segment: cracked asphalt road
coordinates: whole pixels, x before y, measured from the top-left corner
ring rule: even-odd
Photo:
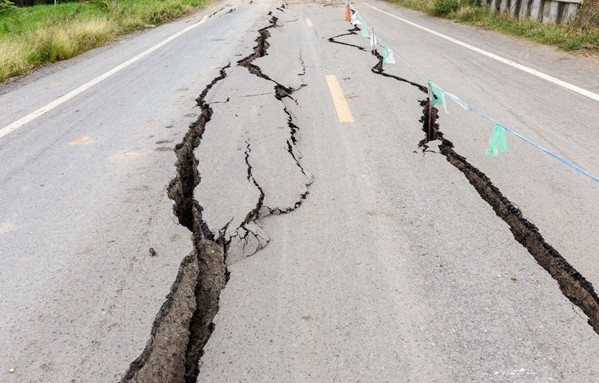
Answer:
[[[284,381],[313,382],[598,382],[599,337],[587,320],[596,318],[594,286],[599,285],[598,246],[599,193],[593,183],[509,136],[509,151],[495,160],[483,156],[492,127],[450,103],[450,114],[438,113],[439,130],[453,145],[453,150],[492,182],[572,268],[568,268],[549,251],[546,258],[520,244],[532,238],[509,226],[457,167],[447,161],[440,140],[428,142],[428,151],[422,152],[423,130],[420,81],[399,65],[383,67],[387,78],[371,71],[377,63],[364,37],[348,34],[341,7],[312,2],[221,1],[188,18],[138,34],[11,83],[0,89],[0,129],[200,20],[204,22],[153,53],[0,140],[0,340],[0,382],[189,382]],[[355,4],[359,12],[412,64],[457,95],[543,145],[599,174],[599,157],[590,142],[598,138],[596,102],[442,40],[374,10],[368,4],[598,93],[597,63],[496,34],[454,24],[374,1]],[[325,78],[336,76],[355,122],[340,124]],[[573,279],[548,273],[545,259]]]

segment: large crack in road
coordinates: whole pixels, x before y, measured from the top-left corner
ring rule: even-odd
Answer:
[[[218,297],[226,282],[227,273],[224,261],[226,250],[226,243],[215,239],[202,218],[202,207],[194,198],[194,190],[201,180],[194,151],[199,146],[207,124],[212,116],[212,109],[204,99],[214,85],[225,78],[229,64],[220,70],[219,75],[208,84],[196,101],[201,110],[199,118],[191,124],[182,142],[176,146],[175,151],[177,157],[176,176],[171,182],[168,188],[168,195],[174,202],[173,210],[180,223],[191,231],[194,251],[181,262],[177,277],[153,324],[150,338],[142,354],[131,364],[129,369],[122,378],[121,382],[195,382],[198,374],[198,362],[202,349],[213,329],[212,320],[218,310]]]
[[[484,201],[490,205],[498,217],[508,224],[515,240],[528,250],[536,261],[558,284],[562,294],[587,315],[588,323],[598,335],[599,333],[599,298],[591,283],[566,260],[557,250],[547,243],[536,226],[524,217],[520,209],[507,199],[485,174],[456,152],[453,143],[445,138],[440,128],[438,110],[434,107],[430,95],[424,99],[418,101],[422,109],[422,116],[419,121],[425,134],[425,138],[419,142],[418,147],[427,152],[430,142],[439,141],[440,154],[446,157],[447,161],[463,174]],[[374,73],[417,88],[421,91],[428,94],[427,87],[397,76],[385,73],[383,67],[383,58],[377,51],[371,52],[377,59],[377,64],[370,70]],[[337,41],[336,38],[354,35],[357,29],[351,29],[346,33],[329,38],[329,42],[345,46],[356,48],[360,51],[366,51],[361,47],[353,44]]]
[[[269,239],[264,242],[262,233],[247,226],[268,215],[289,213],[300,207],[309,194],[308,188],[314,179],[302,166],[294,149],[297,142],[299,127],[294,123],[292,115],[285,105],[285,99],[291,99],[292,93],[302,88],[305,84],[296,89],[278,83],[262,72],[260,67],[252,63],[257,58],[266,56],[270,45],[267,40],[270,36],[268,29],[278,27],[277,18],[273,16],[266,27],[258,30],[258,35],[253,53],[238,62],[239,66],[245,67],[253,74],[267,81],[273,82],[273,101],[282,103],[287,119],[286,123],[289,129],[289,138],[285,149],[308,180],[305,185],[306,191],[299,193],[299,198],[292,206],[264,207],[265,192],[255,179],[251,162],[251,142],[246,142],[245,160],[247,167],[247,180],[259,190],[259,196],[254,208],[250,210],[231,236],[226,236],[230,221],[216,233],[210,230],[202,215],[203,207],[194,197],[194,191],[201,181],[195,150],[199,148],[207,125],[212,118],[213,112],[205,97],[216,84],[226,79],[230,63],[222,68],[217,76],[202,91],[196,101],[202,113],[190,126],[182,142],[176,146],[176,175],[168,187],[168,195],[174,202],[173,210],[180,224],[191,230],[194,251],[184,258],[170,292],[155,318],[147,344],[140,356],[132,363],[120,382],[196,382],[199,372],[199,363],[203,349],[214,329],[213,320],[219,308],[219,297],[228,280],[227,256],[233,237],[246,242],[249,235],[255,236],[261,244],[248,256],[265,247]]]

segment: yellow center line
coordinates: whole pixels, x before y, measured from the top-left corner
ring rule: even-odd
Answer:
[[[305,21],[308,27],[313,27],[313,25],[312,21],[308,18],[306,18]]]
[[[92,141],[92,139],[91,135],[86,135],[78,137],[77,137],[73,139],[68,142],[69,145],[78,145],[87,143]]]
[[[326,80],[336,111],[338,118],[340,123],[353,123],[354,119],[351,112],[340,86],[335,75],[326,75]]]

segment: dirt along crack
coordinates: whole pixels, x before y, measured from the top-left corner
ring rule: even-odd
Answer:
[[[211,231],[202,216],[203,207],[194,197],[194,191],[201,181],[195,150],[200,146],[206,126],[212,117],[213,110],[206,100],[206,96],[213,86],[227,77],[228,64],[220,70],[218,75],[202,91],[196,101],[201,110],[200,117],[190,125],[181,143],[176,146],[176,176],[168,186],[168,195],[174,202],[173,210],[180,224],[189,229],[192,235],[193,251],[182,260],[177,276],[166,299],[155,318],[148,341],[141,355],[133,361],[120,382],[177,382],[196,383],[199,372],[199,363],[203,349],[214,329],[213,319],[218,311],[220,294],[229,279],[226,261],[232,237],[225,237],[230,222],[216,234]],[[289,135],[287,150],[303,174],[308,175],[294,151],[299,129],[285,105],[285,99],[293,100],[290,95],[296,90],[278,83],[265,74],[252,61],[267,54],[269,33],[267,29],[276,27],[277,18],[272,16],[269,26],[258,30],[257,44],[253,53],[240,61],[238,65],[246,67],[252,73],[275,84],[273,88],[273,97],[282,103],[288,117]],[[261,240],[261,233],[256,233],[247,226],[265,215],[288,213],[298,208],[307,197],[308,191],[301,193],[298,201],[292,206],[284,208],[270,208],[262,205],[266,194],[254,177],[250,160],[251,146],[248,139],[245,157],[248,173],[247,179],[259,190],[260,196],[255,206],[245,217],[236,232],[243,242],[250,234]],[[311,185],[314,179],[310,176],[305,189]],[[268,238],[256,252],[268,244]]]
[[[438,109],[433,106],[429,94],[426,99],[419,100],[419,105],[423,108],[422,116],[420,120],[425,137],[418,145],[423,151],[428,151],[430,142],[439,141],[440,154],[446,157],[447,161],[465,176],[468,181],[475,189],[483,200],[491,206],[498,217],[508,224],[515,240],[526,248],[540,266],[557,282],[562,294],[583,311],[587,317],[587,321],[594,331],[599,335],[599,298],[591,283],[566,260],[557,250],[547,243],[535,225],[524,217],[522,212],[512,202],[508,200],[484,173],[468,162],[466,158],[458,154],[454,148],[454,144],[445,138],[440,128]],[[391,74],[384,73],[382,56],[375,50],[371,52],[378,60],[377,64],[370,70],[374,73],[416,87],[424,93],[429,93],[427,87]],[[329,42],[354,47],[361,51],[366,51],[362,47],[333,40],[338,37],[356,34],[354,29],[347,33],[329,38]]]

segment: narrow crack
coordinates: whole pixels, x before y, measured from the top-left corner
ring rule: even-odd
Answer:
[[[377,64],[370,69],[374,73],[385,77],[392,78],[398,81],[406,83],[419,89],[422,93],[428,94],[428,90],[426,86],[416,83],[395,75],[389,74],[384,72],[383,63],[383,56],[375,50],[373,54],[378,60]]]
[[[222,7],[218,9],[208,16],[210,18],[214,16],[221,11],[225,9],[225,7]]]
[[[420,121],[423,125],[423,131],[427,133],[426,138],[419,143],[419,147],[423,148],[423,152],[429,151],[429,147],[426,143],[438,138],[442,138],[442,134],[439,130],[439,126],[435,124],[437,112],[436,108],[432,108],[431,99],[428,97],[418,101],[423,110],[423,113]],[[392,74],[384,73],[383,56],[374,49],[370,52],[377,58],[377,62],[371,69],[372,73],[385,77],[390,78],[395,80],[415,87],[422,92],[428,95],[428,90],[426,86],[417,83]],[[339,44],[355,48],[365,53],[366,49],[360,46],[335,40],[336,38],[353,35],[357,35],[356,31],[360,31],[359,27],[355,27],[346,33],[334,36],[328,39],[328,41],[335,44]]]
[[[498,217],[507,223],[516,241],[526,248],[536,261],[558,284],[563,295],[582,310],[588,318],[588,323],[598,335],[599,333],[599,299],[591,283],[584,278],[559,252],[546,242],[535,225],[525,218],[519,208],[506,198],[484,173],[468,162],[466,158],[455,152],[453,143],[445,138],[440,129],[438,109],[433,106],[429,97],[418,101],[424,112],[419,120],[426,137],[417,145],[427,151],[429,142],[439,140],[440,153],[446,157],[447,161],[462,173],[484,201],[492,207]],[[409,81],[400,77],[384,73],[382,57],[376,50],[371,53],[376,56],[378,60],[377,64],[372,68],[372,72],[398,81],[407,83],[428,94],[428,90],[426,86]],[[361,47],[333,40],[338,37],[355,34],[355,29],[347,33],[329,38],[329,42],[351,46],[366,51]]]
[[[294,91],[294,89],[285,86],[277,82],[262,72],[261,68],[253,63],[255,59],[268,55],[267,51],[270,46],[268,39],[271,35],[270,34],[269,29],[277,27],[278,18],[276,16],[272,16],[270,20],[270,25],[267,26],[258,30],[259,35],[256,39],[257,44],[254,48],[254,52],[238,61],[237,64],[247,68],[249,72],[261,78],[274,83],[277,92],[282,92],[286,95],[291,95]]]
[[[299,76],[305,76],[306,74],[306,66],[305,62],[303,58],[302,52],[300,49],[299,58],[300,64],[302,68],[302,72],[297,75]]]
[[[243,253],[246,253],[246,248],[248,245],[251,235],[255,238],[258,244],[247,257],[252,255],[266,247],[270,242],[270,237],[262,235],[259,231],[251,229],[250,225],[259,219],[263,210],[263,205],[265,197],[265,192],[253,175],[253,168],[250,162],[251,146],[249,138],[246,142],[245,161],[247,168],[247,180],[253,184],[259,192],[259,197],[253,209],[246,214],[246,216],[229,240],[231,242],[233,238],[237,238],[242,244],[242,249]],[[255,224],[255,225],[261,229],[259,225]]]
[[[263,188],[259,184],[254,177],[253,172],[253,168],[249,161],[251,150],[251,146],[249,140],[246,143],[245,161],[247,166],[247,178],[258,190],[260,195],[256,204],[254,208],[250,212],[249,211],[239,227],[243,227],[249,223],[256,220],[260,217],[260,212],[263,206],[265,195]]]
[[[360,46],[353,44],[337,41],[336,39],[340,37],[348,36],[353,35],[357,35],[356,31],[357,31],[361,30],[357,27],[347,31],[347,33],[340,34],[329,38],[328,41],[332,43],[351,47],[355,48],[361,51],[366,51],[366,49]]]

